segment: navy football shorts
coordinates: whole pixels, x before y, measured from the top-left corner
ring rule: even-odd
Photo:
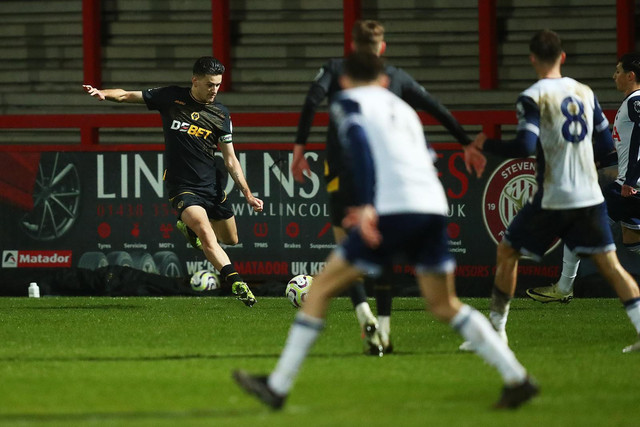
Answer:
[[[354,205],[354,199],[347,196],[344,191],[337,191],[328,193],[329,210],[332,225],[338,227],[342,227],[342,221],[346,214],[349,207]]]
[[[620,222],[622,226],[631,229],[640,230],[640,193],[629,197],[623,197],[621,194],[621,185],[615,182],[604,187],[603,192],[607,206],[609,218],[616,222]]]
[[[382,236],[382,242],[378,248],[372,249],[366,246],[357,230],[350,231],[347,238],[337,249],[344,259],[370,276],[379,276],[384,268],[390,265],[397,255],[403,255],[408,263],[415,266],[418,273],[447,273],[455,271],[455,261],[448,249],[447,220],[444,216],[431,214],[396,214],[380,216],[378,226]]]
[[[559,238],[575,253],[583,255],[606,252],[616,250],[607,216],[607,209],[605,203],[583,208],[559,210],[542,209],[538,203],[527,203],[518,213],[506,230],[504,240],[521,253],[539,261],[545,253],[555,242]]]
[[[169,199],[173,207],[178,213],[178,217],[180,220],[183,210],[190,206],[200,206],[204,208],[210,220],[225,220],[234,216],[233,212],[226,196],[223,192],[223,197],[213,198],[210,196],[205,196],[189,190],[183,190],[175,196]]]
[[[330,213],[331,223],[333,226],[342,227],[342,220],[346,215],[348,208],[356,205],[355,190],[353,187],[353,179],[348,171],[344,171],[336,179],[338,183],[337,188],[332,188],[330,192],[327,184],[328,200],[328,204]]]

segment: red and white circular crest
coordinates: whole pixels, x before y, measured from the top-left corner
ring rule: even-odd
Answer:
[[[488,232],[496,244],[500,242],[509,224],[526,202],[535,194],[537,187],[535,176],[536,164],[534,158],[519,158],[506,161],[499,165],[488,179],[483,196],[483,219]]]

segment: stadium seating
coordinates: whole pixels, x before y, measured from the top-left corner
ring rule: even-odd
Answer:
[[[386,54],[389,61],[404,68],[452,110],[511,109],[517,93],[535,78],[527,62],[527,42],[533,32],[541,27],[558,30],[564,40],[568,58],[564,73],[592,85],[605,108],[616,108],[620,98],[610,78],[616,62],[616,0],[566,0],[558,3],[541,0],[497,1],[498,33],[498,89],[479,90],[478,51],[478,8],[476,0],[418,2],[411,0],[379,0],[375,2],[363,2],[362,17],[381,20],[386,27],[389,48]],[[219,97],[234,112],[298,111],[303,101],[308,85],[326,58],[343,55],[342,1],[247,0],[240,2],[230,1],[232,73],[233,88]],[[123,106],[96,102],[83,94],[82,1],[3,1],[0,6],[0,50],[3,60],[0,70],[0,114],[123,113]],[[195,57],[211,54],[211,2],[193,1],[112,0],[102,2],[102,69],[103,87],[121,87],[132,90],[171,84],[189,84],[191,66]],[[80,141],[77,129],[59,129],[54,132],[43,130],[3,130],[0,134],[0,143],[72,143]],[[235,142],[292,142],[295,128],[277,127],[236,128]],[[101,129],[101,143],[161,142],[161,131],[134,129]],[[450,142],[452,137],[437,125],[428,129],[433,142]],[[324,130],[315,128],[310,141],[323,142]],[[145,113],[145,106],[126,106],[128,113]],[[469,126],[469,133],[480,129]]]

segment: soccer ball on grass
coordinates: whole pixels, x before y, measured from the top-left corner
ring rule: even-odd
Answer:
[[[199,270],[192,275],[190,280],[190,284],[193,290],[198,291],[207,291],[217,289],[220,287],[220,280],[217,274],[211,271],[207,270]]]
[[[312,276],[306,275],[297,275],[290,280],[287,285],[285,293],[286,296],[294,307],[298,308],[301,307],[305,300],[306,296],[308,292],[311,287],[313,279]]]

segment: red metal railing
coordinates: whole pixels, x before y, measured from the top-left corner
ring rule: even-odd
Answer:
[[[358,20],[361,19],[362,10],[361,5],[361,0],[343,0],[343,30],[344,34],[343,51],[345,57],[351,53],[352,33],[353,24]]]
[[[77,128],[81,134],[81,145],[48,146],[38,145],[36,149],[94,149],[107,150],[128,149],[129,145],[117,145],[99,146],[99,128],[159,127],[161,123],[158,114],[90,114],[86,115],[10,115],[0,116],[0,128],[11,129],[46,129]],[[478,0],[480,77],[480,89],[494,89],[497,85],[496,0]],[[101,0],[82,0],[84,81],[95,86],[101,86]],[[229,30],[229,0],[211,0],[212,16],[212,51],[226,65],[225,89],[231,89],[232,63]],[[462,125],[482,125],[483,131],[494,138],[500,135],[502,125],[516,123],[514,111],[454,111],[454,115]],[[635,0],[616,0],[618,55],[635,49]],[[235,113],[233,117],[235,126],[287,126],[296,127],[299,113]],[[344,52],[350,51],[352,25],[361,15],[361,0],[343,0]],[[326,113],[317,115],[315,125],[325,125],[328,119]],[[420,114],[424,124],[430,125],[438,123],[426,114]],[[143,144],[142,149],[157,149],[163,145]],[[16,150],[14,145],[0,145],[0,150]],[[609,119],[613,119],[615,111],[606,111]]]
[[[496,6],[496,0],[478,0],[478,27],[479,49],[479,83],[480,89],[485,90],[496,89],[498,86],[497,41]]]
[[[82,20],[83,42],[83,72],[84,82],[95,87],[102,87],[101,62],[102,55],[101,48],[101,4],[100,0],[83,0],[82,5]]]
[[[619,57],[626,53],[631,52],[635,50],[635,0],[617,0],[617,53]]]
[[[227,91],[232,89],[232,76],[233,78],[232,68],[230,34],[230,17],[229,0],[211,0],[212,18],[212,46],[213,54],[221,63],[225,65],[226,70],[225,75],[220,88],[221,91]]]
[[[497,0],[478,0],[479,87],[484,90],[497,88],[497,47],[496,20]],[[83,36],[84,70],[85,82],[97,87],[101,87],[101,0],[83,0]],[[212,44],[212,53],[228,68],[223,83],[222,90],[231,90],[233,73],[230,37],[230,9],[229,0],[211,0]],[[616,0],[617,28],[617,50],[618,56],[635,49],[635,0]],[[343,0],[344,54],[349,54],[351,47],[351,29],[354,22],[362,16],[362,0]]]
[[[98,137],[100,128],[158,128],[162,126],[159,114],[84,114],[32,115],[8,115],[0,116],[0,128],[9,129],[79,129],[81,134],[81,144],[35,145],[19,146],[20,151],[27,151],[114,150],[163,150],[163,144],[118,144],[100,145]],[[513,125],[517,123],[515,112],[511,110],[480,110],[476,111],[451,111],[462,126],[481,125],[484,132],[491,137],[499,137],[502,125]],[[280,113],[236,113],[232,115],[234,128],[249,127],[297,127],[300,113],[282,112]],[[328,123],[328,113],[317,113],[313,125],[325,127]],[[436,125],[440,123],[426,113],[420,112],[419,115],[424,125]],[[267,144],[270,149],[291,149],[292,143],[277,144]],[[257,147],[265,148],[265,144],[238,144],[243,149],[251,149]],[[0,151],[15,151],[17,145],[0,145]],[[605,113],[611,122],[615,116],[616,110],[606,110]],[[324,144],[310,144],[311,149],[321,148]]]

